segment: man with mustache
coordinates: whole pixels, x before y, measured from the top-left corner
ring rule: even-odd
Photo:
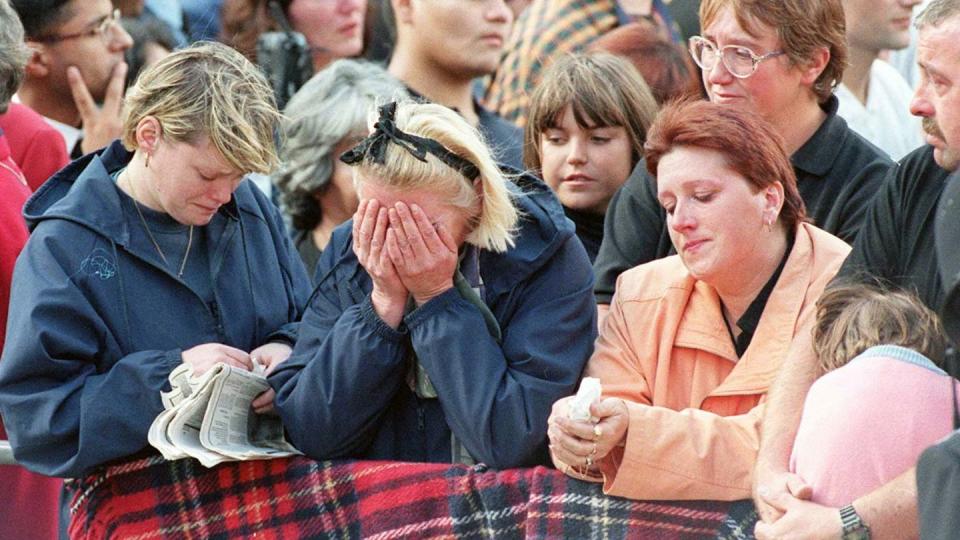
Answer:
[[[477,0],[469,2],[454,0],[389,0],[396,36],[393,53],[388,66],[388,72],[402,82],[414,96],[454,109],[481,133],[494,152],[494,156],[499,162],[522,170],[522,133],[520,129],[480,106],[473,95],[473,80],[495,71],[513,20],[513,13],[505,0]]]
[[[938,203],[950,172],[960,168],[960,0],[933,0],[917,19],[919,38],[917,57],[921,78],[909,110],[921,118],[927,144],[908,155],[891,171],[873,202],[852,251],[838,275],[838,279],[881,278],[899,287],[915,291],[927,306],[937,311],[945,296],[940,278],[934,241],[934,223]],[[801,332],[792,345],[780,376],[769,392],[762,440],[755,476],[754,496],[762,521],[756,528],[757,538],[801,537],[806,538],[835,538],[853,518],[848,509],[846,522],[836,509],[809,503],[810,489],[801,478],[788,472],[787,465],[805,394],[817,376],[809,332]],[[918,535],[916,476],[915,467],[882,487],[850,503],[854,513],[874,538],[906,538]],[[953,375],[957,376],[956,366],[948,366]]]

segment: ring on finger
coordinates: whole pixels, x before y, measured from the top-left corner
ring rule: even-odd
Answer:
[[[595,424],[593,427],[594,439],[595,442],[600,440],[602,436],[602,429],[599,425]]]

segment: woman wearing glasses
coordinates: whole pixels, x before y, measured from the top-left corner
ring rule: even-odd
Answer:
[[[221,44],[205,44],[175,52],[144,73],[127,95],[123,116],[123,140],[76,161],[53,177],[27,202],[24,212],[33,231],[14,272],[9,329],[0,370],[0,406],[18,462],[31,469],[50,476],[77,477],[109,462],[126,459],[146,449],[148,428],[163,408],[160,391],[169,390],[168,375],[184,362],[198,375],[220,362],[248,370],[257,361],[271,367],[289,356],[299,314],[309,292],[309,281],[273,204],[243,177],[246,171],[270,172],[277,160],[274,137],[280,117],[263,75],[239,53]],[[260,410],[270,407],[270,392],[257,403]]]
[[[851,243],[862,224],[865,209],[892,163],[881,151],[851,130],[837,114],[837,100],[831,91],[841,78],[847,50],[844,31],[844,16],[841,0],[761,0],[746,2],[730,0],[703,0],[699,10],[704,35],[690,40],[690,53],[702,71],[703,82],[711,103],[751,110],[769,122],[783,139],[797,178],[798,190],[815,225]],[[630,267],[671,254],[672,250],[665,217],[644,167],[639,165],[609,206],[603,242],[595,264],[598,303],[610,304],[617,276]]]
[[[665,211],[671,242],[679,254],[633,268],[620,276],[616,295],[585,374],[600,379],[604,396],[591,405],[591,420],[573,420],[566,416],[571,397],[555,403],[548,429],[554,463],[570,475],[603,481],[605,493],[639,499],[691,499],[734,500],[748,498],[759,439],[763,398],[794,336],[813,324],[816,300],[851,248],[842,241],[806,222],[804,206],[780,136],[762,119],[743,109],[701,101],[666,107],[651,127],[645,146],[646,167],[655,178],[656,197]]]

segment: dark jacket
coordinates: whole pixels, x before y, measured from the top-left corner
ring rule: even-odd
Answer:
[[[392,329],[377,316],[370,301],[371,279],[359,264],[351,248],[351,221],[336,229],[318,264],[316,294],[306,310],[294,355],[269,378],[277,393],[277,406],[293,444],[312,458],[324,459],[342,457],[438,462],[451,461],[451,430],[474,459],[500,469],[546,463],[546,422],[554,401],[573,392],[596,336],[596,308],[591,294],[593,279],[589,261],[557,199],[543,183],[526,175],[524,193],[515,198],[522,215],[515,246],[504,253],[480,251],[479,264],[485,290],[484,301],[499,324],[503,336],[501,344],[488,332],[481,311],[453,288],[405,316],[398,330]],[[439,399],[420,399],[407,383],[407,354],[411,346],[433,383]]]
[[[935,221],[938,205],[950,174],[934,161],[932,145],[924,145],[909,154],[888,171],[887,177],[879,188],[866,215],[862,230],[853,246],[853,250],[838,273],[839,277],[847,279],[880,278],[897,287],[915,292],[920,300],[933,311],[939,310],[945,297],[945,292],[938,269],[938,255],[935,244]]]
[[[32,234],[15,268],[8,332],[0,369],[0,406],[18,462],[35,471],[54,476],[80,476],[98,465],[134,454],[147,446],[147,430],[162,408],[160,392],[168,389],[167,376],[182,361],[181,352],[201,343],[217,342],[248,351],[270,341],[295,341],[296,324],[309,293],[309,281],[298,256],[287,237],[279,212],[248,180],[241,183],[231,200],[198,233],[207,234],[214,300],[209,304],[159,262],[151,246],[131,242],[131,225],[123,214],[121,194],[108,173],[121,169],[132,156],[117,142],[104,150],[75,161],[44,184],[30,199],[24,209]]]

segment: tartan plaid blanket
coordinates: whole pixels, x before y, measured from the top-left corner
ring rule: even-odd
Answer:
[[[383,540],[398,538],[749,538],[757,516],[750,502],[639,502],[603,495],[599,485],[574,480],[555,470],[542,467],[496,471],[460,465],[360,461],[319,462],[300,457],[284,459],[226,463],[208,470],[194,460],[164,461],[158,455],[107,468],[103,472],[72,482],[70,537],[76,539],[128,538],[279,539],[308,538],[369,538]]]

